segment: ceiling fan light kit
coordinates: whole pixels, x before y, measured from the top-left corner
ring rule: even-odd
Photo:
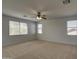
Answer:
[[[36,19],[41,20],[42,18],[41,17],[37,17]]]

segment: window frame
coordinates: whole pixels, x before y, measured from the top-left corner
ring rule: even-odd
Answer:
[[[18,23],[20,24],[19,31],[20,31],[21,31],[20,27],[21,29],[21,23],[22,23],[26,24],[27,28],[27,33],[25,34],[23,34],[20,32],[20,36],[21,35],[27,35],[29,31],[28,30],[28,24],[23,22]]]
[[[8,23],[9,28],[8,31],[8,35],[11,36],[15,36],[24,35],[28,35],[29,34],[28,27],[28,23],[19,21],[11,20],[8,21],[10,22],[11,21],[15,22],[19,22],[19,34],[17,35],[10,35],[9,31],[10,33],[10,25],[9,24],[11,23]],[[27,34],[21,34],[20,31],[20,23],[25,23],[27,26]]]

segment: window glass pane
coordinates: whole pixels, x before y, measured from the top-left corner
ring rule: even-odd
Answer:
[[[42,24],[38,24],[38,31],[37,31],[40,35],[42,32]]]
[[[70,28],[66,29],[68,30],[68,35],[77,35],[77,28],[73,27],[75,28]]]
[[[9,21],[9,35],[18,35],[19,33],[19,22],[11,21]]]
[[[68,21],[67,23],[67,27],[77,27],[77,21],[75,20],[71,21]]]
[[[67,34],[70,35],[77,35],[77,21],[75,20],[71,21],[68,21],[67,24]]]
[[[20,23],[20,34],[28,34],[28,28],[26,23]]]
[[[35,34],[36,30],[35,28],[35,24],[33,23],[31,23],[30,26],[30,32],[31,34]]]

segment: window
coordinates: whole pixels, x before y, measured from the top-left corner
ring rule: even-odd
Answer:
[[[9,24],[9,35],[19,35],[19,22],[10,21]]]
[[[42,24],[38,24],[37,27],[37,33],[41,34],[42,32]]]
[[[30,23],[30,34],[35,34],[36,32],[36,27],[35,23]]]
[[[28,24],[24,23],[13,21],[9,21],[9,35],[19,35],[24,34],[28,34],[28,30],[27,25]]]
[[[20,34],[28,34],[28,30],[27,25],[26,23],[20,23]]]
[[[75,20],[71,20],[73,21],[68,21],[67,24],[67,34],[70,35],[77,35],[77,21]]]

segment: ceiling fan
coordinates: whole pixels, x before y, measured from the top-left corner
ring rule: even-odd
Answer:
[[[45,19],[46,21],[46,18],[47,20],[46,15],[42,15],[41,12],[37,12],[36,19],[38,20]]]
[[[42,12],[43,13],[39,12],[34,11],[36,10],[30,10],[32,11],[31,15],[27,16],[25,14],[24,17],[29,17],[30,16],[30,18],[35,19],[36,19],[36,21],[46,20],[47,19],[46,15]]]

